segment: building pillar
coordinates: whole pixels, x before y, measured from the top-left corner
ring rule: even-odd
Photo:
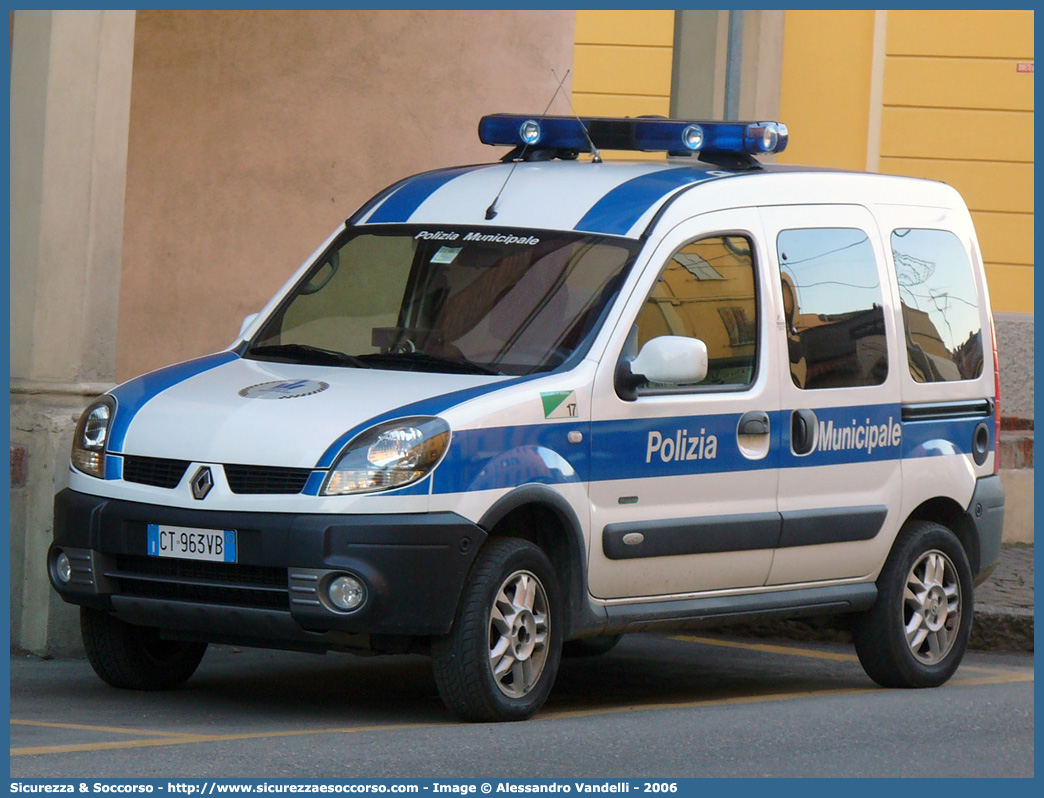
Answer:
[[[784,12],[767,10],[735,12],[712,10],[684,10],[676,12],[671,108],[671,115],[678,118],[774,120],[779,119],[782,66]],[[730,79],[736,91],[733,100],[739,109],[732,115],[726,108],[726,84]],[[742,24],[734,27],[737,36],[730,46],[730,19],[735,20],[732,13],[742,13]],[[763,156],[763,160],[773,161],[774,156]]]
[[[77,416],[90,399],[110,388],[115,377],[116,343],[135,16],[134,11],[27,11],[14,11],[12,26],[11,81],[10,373],[11,515],[11,645],[43,654],[68,654],[80,649],[75,610],[57,599],[46,579],[45,554],[52,535],[51,503],[55,492],[65,486],[69,445]]]

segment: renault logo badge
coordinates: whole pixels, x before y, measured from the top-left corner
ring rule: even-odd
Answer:
[[[208,495],[214,484],[211,469],[207,466],[202,466],[195,473],[190,482],[192,493],[195,499],[202,500]]]

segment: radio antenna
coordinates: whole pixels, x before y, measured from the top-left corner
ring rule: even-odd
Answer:
[[[524,145],[519,153],[518,158],[514,160],[502,186],[485,212],[485,220],[492,220],[497,214],[496,206],[498,201],[513,173],[517,164],[523,157],[529,146],[528,143]],[[566,71],[565,76],[560,80],[552,97],[541,116],[546,115],[552,104],[561,90],[567,77],[571,73],[571,69]],[[552,67],[552,73],[557,80],[557,74]]]
[[[589,134],[587,127],[577,113],[572,103],[569,92],[566,95],[570,108],[581,127],[591,149],[593,157],[592,159],[593,163],[602,163],[602,159],[599,151],[593,142]],[[557,79],[557,74],[552,67],[552,73]],[[560,85],[564,84],[564,77]],[[566,77],[569,75],[567,71]]]

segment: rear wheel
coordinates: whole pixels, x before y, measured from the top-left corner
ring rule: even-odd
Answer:
[[[464,719],[479,721],[525,720],[539,710],[549,694],[557,672],[561,654],[560,601],[555,573],[545,554],[533,544],[520,539],[504,538],[489,540],[481,552],[464,589],[451,633],[432,641],[433,670],[440,694],[447,707]]]
[[[955,672],[967,648],[973,612],[973,583],[969,564],[963,548],[952,532],[939,524],[917,521],[904,526],[878,579],[878,599],[874,606],[857,620],[854,630],[855,645],[860,661],[868,675],[881,686],[915,688],[940,686]]]
[[[207,643],[180,642],[162,639],[156,629],[128,624],[103,611],[81,606],[80,615],[82,637],[88,659],[93,669],[100,678],[114,687],[136,690],[163,690],[180,686],[195,672],[207,648]]]

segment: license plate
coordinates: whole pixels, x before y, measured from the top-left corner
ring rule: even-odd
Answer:
[[[201,529],[148,523],[147,552],[150,556],[233,563],[237,562],[236,530]]]

